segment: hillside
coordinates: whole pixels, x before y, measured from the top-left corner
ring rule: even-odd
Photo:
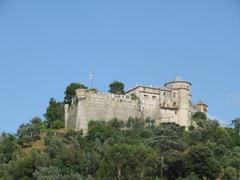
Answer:
[[[137,119],[130,118],[126,123],[116,119],[111,120],[110,122],[94,121],[89,124],[89,130],[85,137],[79,132],[73,130],[59,129],[46,129],[40,130],[39,138],[35,140],[31,140],[29,147],[21,147],[19,144],[7,162],[1,164],[0,175],[1,179],[53,179],[171,179],[215,179],[219,178],[226,179],[237,179],[240,171],[239,167],[240,163],[240,138],[237,129],[220,127],[217,121],[209,120],[198,120],[200,126],[196,128],[193,127],[188,131],[176,124],[166,123],[156,127],[154,120],[148,119],[144,122]],[[1,141],[0,148],[2,156],[4,151],[3,145],[14,146],[15,139],[5,134]]]

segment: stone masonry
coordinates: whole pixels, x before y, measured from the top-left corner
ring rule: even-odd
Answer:
[[[194,112],[199,111],[207,113],[209,107],[202,101],[196,104],[192,103],[191,98],[191,83],[182,80],[178,77],[176,80],[166,83],[163,88],[141,86],[137,86],[129,90],[123,95],[119,95],[83,89],[76,90],[76,96],[72,100],[71,105],[65,104],[65,127],[83,131],[86,132],[88,127],[88,123],[92,120],[99,120],[108,121],[115,118],[126,121],[131,117],[141,119],[151,118],[155,120],[157,125],[164,122],[173,122],[178,124],[187,128],[192,125],[191,122],[191,116]]]

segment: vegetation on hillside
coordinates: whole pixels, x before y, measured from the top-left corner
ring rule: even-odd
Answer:
[[[196,126],[191,126],[187,132],[185,128],[173,123],[156,124],[154,119],[148,118],[144,120],[131,118],[126,122],[117,119],[113,119],[109,122],[99,121],[91,121],[89,124],[89,129],[86,135],[83,135],[81,131],[76,131],[69,129],[58,129],[63,127],[63,103],[51,98],[43,120],[35,116],[29,123],[20,126],[15,135],[6,133],[0,134],[0,180],[26,180],[30,179],[43,180],[77,180],[82,179],[91,180],[95,179],[112,180],[123,180],[127,179],[138,180],[161,180],[192,180],[205,179],[214,180],[218,178],[226,180],[236,180],[240,178],[240,118],[235,119],[231,127],[223,127],[215,120],[208,119],[205,114],[198,112],[192,116],[192,120]]]

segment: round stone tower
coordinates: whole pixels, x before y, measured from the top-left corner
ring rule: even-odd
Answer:
[[[190,125],[191,127],[191,117],[190,113],[191,99],[191,88],[192,84],[190,82],[186,81],[183,80],[178,77],[177,76],[176,80],[171,81],[165,84],[165,86],[166,88],[171,90],[175,93],[177,94],[178,104],[177,118],[179,124],[186,127],[187,129]]]

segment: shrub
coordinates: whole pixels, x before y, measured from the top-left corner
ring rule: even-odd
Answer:
[[[52,128],[55,129],[59,129],[64,128],[64,122],[60,120],[57,120],[52,123]]]

